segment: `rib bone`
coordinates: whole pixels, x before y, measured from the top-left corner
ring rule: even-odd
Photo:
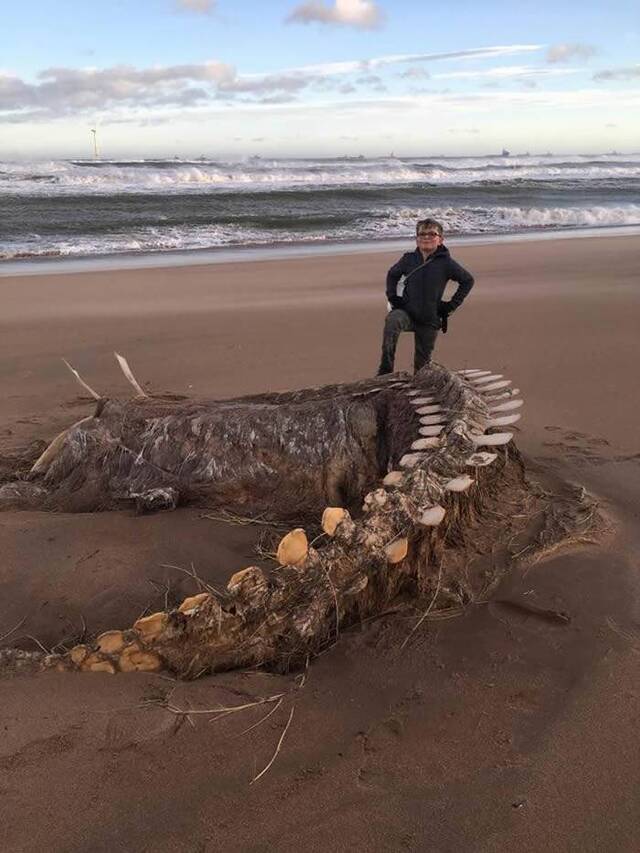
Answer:
[[[486,423],[486,427],[503,426],[509,425],[515,423],[520,420],[522,416],[521,413],[516,413],[516,414],[501,416],[488,419]]]
[[[480,386],[484,385],[492,381],[504,378],[502,374],[491,374],[489,375],[478,378],[474,376],[469,380],[473,385]]]
[[[491,406],[489,410],[491,415],[496,412],[501,412],[514,410],[519,408],[523,406],[524,401],[521,399],[514,399],[497,405]]]
[[[429,425],[425,426],[421,426],[418,431],[421,436],[437,436],[443,431],[444,427],[443,425]]]
[[[135,378],[126,359],[117,353],[114,353],[117,361],[124,375],[134,388],[139,396],[144,397],[149,397],[141,387]]]
[[[62,358],[62,360],[67,367],[74,376],[79,384],[91,395],[94,399],[99,400],[101,399],[100,395],[96,392],[83,380],[78,372],[66,359]]]
[[[486,386],[481,389],[479,389],[483,394],[487,392],[493,391],[505,388],[511,385],[511,380],[501,380],[503,381],[494,382]]]
[[[486,435],[471,435],[471,439],[476,446],[498,446],[506,444],[513,438],[513,433],[508,432],[504,433],[498,433]]]

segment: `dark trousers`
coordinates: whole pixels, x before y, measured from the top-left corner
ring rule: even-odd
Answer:
[[[414,357],[414,372],[418,371],[421,367],[430,362],[436,339],[439,330],[430,326],[416,325],[405,310],[401,309],[393,309],[387,315],[384,327],[381,358],[378,375],[393,373],[396,348],[399,335],[404,331],[414,331],[415,346]]]

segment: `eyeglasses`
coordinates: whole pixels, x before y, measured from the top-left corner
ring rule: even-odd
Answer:
[[[441,235],[439,232],[435,231],[421,231],[417,232],[417,237],[440,237]]]

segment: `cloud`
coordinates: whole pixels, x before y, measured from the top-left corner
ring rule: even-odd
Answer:
[[[398,75],[400,78],[407,79],[427,79],[431,76],[429,72],[422,68],[411,66],[403,72]]]
[[[594,74],[593,79],[597,81],[608,80],[631,80],[640,78],[640,63],[639,65],[612,69],[605,69]]]
[[[275,104],[291,100],[293,96],[307,90],[336,90],[345,96],[352,94],[354,85],[368,86],[379,92],[385,91],[383,82],[374,71],[398,64],[415,63],[445,59],[467,60],[472,57],[486,57],[538,50],[538,45],[512,45],[470,49],[448,53],[376,56],[372,58],[303,66],[270,73],[240,75],[234,66],[219,61],[191,64],[137,68],[127,64],[102,69],[53,67],[42,70],[34,80],[24,80],[9,72],[0,72],[0,112],[3,122],[52,119],[98,112],[102,116],[120,111],[202,107],[216,101]],[[459,72],[463,76],[475,77],[482,72]],[[566,69],[550,70],[546,73],[571,73]],[[409,70],[406,74],[418,77],[418,72]]]
[[[381,25],[383,18],[382,12],[374,0],[334,0],[333,4],[328,6],[321,0],[308,0],[293,10],[287,18],[287,22],[302,23],[306,24],[315,22],[353,27],[363,29],[372,29]]]
[[[549,46],[546,55],[546,61],[551,64],[564,62],[574,58],[588,59],[597,52],[596,48],[592,45],[581,43],[560,43]]]
[[[216,4],[216,0],[176,0],[176,5],[178,10],[205,14],[211,13],[214,9]]]
[[[205,64],[158,67],[140,70],[130,66],[117,66],[103,70],[54,67],[39,72],[36,83],[28,83],[15,77],[0,76],[0,111],[34,111],[44,118],[98,109],[103,110],[120,106],[136,107],[189,106],[210,99],[215,91],[236,78],[237,74],[233,67],[221,62],[210,62]]]
[[[500,66],[494,68],[479,70],[470,70],[441,73],[433,75],[434,79],[483,79],[487,78],[497,80],[517,79],[524,77],[540,77],[563,76],[578,73],[583,69],[575,68],[562,68],[552,69],[529,66]]]

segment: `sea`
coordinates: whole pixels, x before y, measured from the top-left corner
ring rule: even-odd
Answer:
[[[232,160],[201,157],[196,159],[68,160],[0,162],[0,260],[99,256],[255,247],[335,244],[412,239],[416,219],[431,216],[443,222],[448,236],[463,237],[518,235],[586,229],[608,229],[640,225],[640,155],[611,153],[599,155],[510,155],[506,153],[497,156],[288,159],[251,158]]]

